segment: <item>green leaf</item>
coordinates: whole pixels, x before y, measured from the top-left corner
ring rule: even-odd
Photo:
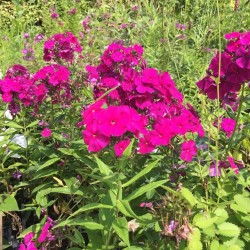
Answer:
[[[40,223],[36,224],[35,224],[29,227],[23,231],[22,232],[17,238],[22,238],[27,234],[31,232],[38,233],[41,228],[41,227]]]
[[[131,154],[133,146],[134,140],[134,138],[133,138],[130,143],[126,148],[122,154],[122,157],[124,157],[128,158]]]
[[[75,194],[73,195],[78,195],[82,196],[83,194],[84,193],[80,190],[72,191],[73,190],[66,186],[62,187],[59,187],[51,188],[44,190],[38,192],[43,193],[41,194],[46,195],[50,193],[58,193],[70,195]]]
[[[130,185],[142,177],[143,177],[148,173],[156,166],[159,161],[160,160],[157,160],[151,163],[145,168],[137,174],[127,182],[122,185],[122,187],[126,187]]]
[[[184,187],[181,188],[181,193],[185,199],[189,202],[192,207],[197,203],[196,199],[195,198],[189,189],[188,189]]]
[[[123,200],[117,200],[117,204],[116,202],[117,207],[119,210],[121,212],[126,216],[134,218],[138,218],[138,217],[133,211],[128,202],[129,201]]]
[[[223,240],[222,238],[223,242],[223,245],[230,247],[236,245],[239,247],[240,247],[240,249],[244,248],[245,244],[244,241],[238,239],[238,237],[234,237],[229,239],[231,240],[226,240],[229,238],[225,237],[223,238],[228,238]]]
[[[84,218],[76,218],[72,219],[68,219],[64,221],[60,222],[60,223],[53,227],[53,229],[55,228],[67,226],[82,226],[87,229],[90,230],[103,230],[104,226],[100,224],[90,220],[88,220]]]
[[[73,155],[75,151],[74,149],[66,148],[58,148],[58,151],[62,152],[63,154],[73,156]]]
[[[213,240],[210,246],[210,250],[219,250],[219,245],[220,247],[219,241],[215,240]]]
[[[130,246],[129,236],[128,227],[128,223],[125,217],[120,217],[116,219],[112,224],[113,229],[114,229],[117,234],[127,246]]]
[[[219,225],[218,226],[218,233],[221,235],[229,237],[238,237],[240,233],[240,228],[234,224],[227,222],[225,222]]]
[[[18,211],[19,209],[16,199],[13,196],[9,195],[0,195],[0,211],[5,212],[14,211]]]
[[[242,212],[242,213],[246,214],[250,213],[250,198],[246,197],[245,197],[242,195],[238,194],[234,196],[234,200],[236,203],[237,204],[233,204],[230,206],[233,210]]]
[[[56,162],[60,160],[60,159],[61,158],[58,157],[50,159],[38,167],[37,171],[38,171],[46,167],[50,166]]]
[[[143,250],[143,248],[136,246],[132,246],[124,248],[124,250]]]
[[[154,220],[152,220],[152,216],[147,216],[150,214],[146,214],[141,216],[136,215],[132,209],[128,201],[126,200],[117,200],[116,203],[116,205],[119,211],[126,216],[129,217],[136,219],[137,219],[137,221],[143,224],[148,224],[152,222],[154,222]]]
[[[237,245],[230,245],[232,246],[227,246],[227,250],[242,250],[244,249]]]
[[[34,194],[38,191],[42,189],[45,189],[51,187],[49,186],[53,184],[51,183],[45,183],[43,184],[42,184],[36,187],[32,190],[31,194]]]
[[[24,127],[22,126],[21,126],[18,124],[12,121],[6,123],[4,123],[4,126],[7,126],[11,128],[18,128],[22,129]]]
[[[93,203],[86,205],[82,207],[69,216],[69,218],[70,218],[80,213],[82,213],[90,210],[97,209],[101,208],[101,209],[105,208],[106,209],[110,209],[114,208],[112,206],[98,203]]]
[[[202,250],[202,249],[201,236],[200,230],[197,228],[193,228],[193,231],[189,238],[188,245],[188,249],[191,250]]]
[[[164,185],[160,186],[167,191],[173,194],[178,197],[181,197],[180,193],[166,186],[162,186]]]
[[[204,228],[203,229],[203,233],[211,237],[215,237],[215,226],[213,223],[211,226]]]
[[[217,208],[214,213],[217,217],[218,218],[216,222],[214,223],[219,224],[220,224],[227,220],[229,216],[228,215],[227,211],[226,210],[221,208]]]
[[[58,148],[58,152],[59,151],[66,155],[72,156],[77,159],[84,163],[88,166],[92,168],[96,167],[95,166],[95,165],[91,160],[87,158],[86,153],[79,152],[74,149],[66,148]]]
[[[125,198],[124,200],[130,201],[140,196],[149,191],[158,187],[167,182],[167,180],[160,180],[162,181],[153,182],[145,185],[137,189]]]
[[[157,221],[154,226],[154,230],[157,232],[161,232],[162,230],[161,225],[160,227],[159,221]]]
[[[46,194],[47,195],[51,193],[58,193],[70,195],[78,195],[82,196],[83,194],[84,193],[80,190],[73,191],[73,190],[66,186],[64,187],[48,188],[37,192],[36,198],[37,202],[43,206],[46,206],[47,202]]]
[[[56,175],[58,172],[58,170],[50,169],[41,169],[43,170],[39,170],[36,174],[32,180],[38,179],[46,177],[53,175]]]
[[[84,239],[82,235],[79,231],[79,229],[78,231],[75,227],[74,229],[74,237],[77,244],[83,248],[85,244],[85,243]]]
[[[47,204],[48,200],[47,199],[46,194],[49,194],[49,192],[47,193],[44,192],[47,190],[43,190],[38,192],[37,191],[36,197],[36,201],[39,205],[43,207]]]
[[[119,167],[120,169],[124,169],[124,168],[129,160],[129,156],[131,155],[134,141],[134,139],[132,139],[130,143],[123,152],[121,157],[118,160]]]
[[[94,156],[95,158],[100,171],[102,175],[107,175],[105,176],[109,175],[113,174],[113,173],[109,166],[107,165],[103,162],[95,155]]]
[[[214,224],[217,220],[219,218],[215,217],[211,218],[210,215],[206,214],[196,214],[194,217],[193,221],[194,225],[195,225],[200,228],[202,229],[207,228]]]
[[[37,120],[32,122],[25,128],[35,127],[39,122],[38,120]]]

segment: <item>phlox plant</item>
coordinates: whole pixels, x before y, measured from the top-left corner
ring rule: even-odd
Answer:
[[[189,103],[186,108],[183,104],[183,97],[176,87],[168,72],[158,72],[156,69],[147,67],[145,61],[142,57],[143,50],[141,46],[137,45],[127,48],[119,44],[111,44],[101,57],[101,63],[96,67],[88,65],[86,68],[89,73],[89,80],[93,86],[94,90],[94,96],[99,101],[93,104],[82,112],[83,122],[86,126],[86,130],[82,134],[90,152],[98,152],[112,142],[112,138],[116,138],[115,143],[120,143],[119,140],[127,140],[132,138],[131,133],[139,139],[138,146],[139,153],[144,154],[151,153],[158,146],[168,146],[173,138],[179,136],[184,136],[187,132],[197,133],[201,136],[204,136],[204,132],[200,123],[199,118]],[[182,159],[190,161],[197,154],[193,151],[182,153]],[[101,108],[106,104],[107,108]],[[195,144],[191,147],[196,148]]]
[[[245,88],[249,80],[249,32],[227,34],[228,43],[224,53],[218,52],[209,65],[206,77],[196,83],[200,91],[226,110],[213,121],[214,134],[205,130],[200,116],[179,90],[169,72],[159,70],[147,64],[143,47],[139,44],[127,46],[121,41],[109,44],[95,65],[87,61],[82,55],[83,48],[75,35],[69,32],[55,34],[44,41],[44,59],[46,63],[33,73],[23,66],[18,64],[8,69],[0,83],[0,92],[2,100],[0,142],[1,179],[2,183],[0,209],[16,228],[16,235],[19,240],[19,249],[206,249],[247,249],[249,245],[249,181],[247,165],[249,161],[245,152],[240,161],[234,154],[234,146],[241,141],[243,146],[239,150],[244,151],[244,136],[249,130],[247,122],[241,124],[241,117],[246,111],[247,98]],[[226,147],[218,154],[220,143]],[[89,28],[87,18],[82,26]],[[70,15],[74,15],[75,11],[71,10]],[[83,69],[78,65],[87,65]],[[53,14],[53,19],[59,18]]]

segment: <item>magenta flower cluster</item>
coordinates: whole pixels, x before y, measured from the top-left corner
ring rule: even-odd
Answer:
[[[218,162],[218,166],[216,168],[216,162],[212,163],[209,169],[209,175],[212,176],[220,176],[222,172],[222,169],[229,170],[227,169],[232,169],[235,174],[239,174],[239,170],[244,167],[244,165],[242,161],[236,161],[232,156],[228,156],[227,159],[228,160],[221,160]]]
[[[47,95],[48,95],[52,98],[52,102],[55,103],[59,102],[62,103],[72,99],[72,97],[70,89],[70,73],[67,67],[61,65],[55,64],[51,64],[53,65],[46,66],[44,67],[34,74],[33,79],[34,83],[36,86],[35,94],[37,98],[38,102],[42,102]]]
[[[51,64],[40,69],[34,74],[30,74],[24,66],[20,65],[14,65],[8,70],[3,80],[0,80],[0,93],[4,102],[9,104],[9,108],[12,114],[18,113],[20,109],[20,103],[27,107],[32,106],[38,108],[38,106],[47,99],[51,100],[54,103],[66,104],[71,101],[73,97],[70,88],[70,73],[66,66],[58,64]],[[76,53],[81,53],[82,49],[76,37],[71,32],[67,32],[63,34],[57,34],[47,40],[44,45],[44,59],[47,61],[53,60],[59,62],[64,59],[68,62],[72,62]],[[29,33],[24,34],[25,39],[29,39]],[[41,34],[39,39],[44,37]]]
[[[15,106],[15,100],[17,99],[21,101],[25,106],[29,106],[33,101],[33,97],[32,95],[34,86],[29,72],[28,71],[24,66],[20,65],[15,65],[9,69],[6,74],[6,75],[3,80],[0,80],[0,92],[2,96],[2,100],[6,103],[9,103],[13,105],[11,106]]]
[[[234,130],[236,125],[236,121],[234,119],[228,118],[223,118],[221,123],[221,127],[224,132],[225,132],[227,137],[229,138],[232,134]]]
[[[70,73],[66,67],[60,65],[55,64],[46,66],[41,69],[32,76],[25,67],[21,65],[15,65],[8,70],[6,75],[3,80],[0,80],[0,94],[2,95],[2,99],[5,103],[9,103],[9,107],[12,113],[18,113],[20,101],[24,106],[32,106],[36,107],[39,103],[40,104],[48,97],[50,97],[53,103],[65,103],[66,99],[68,101],[72,99],[72,96],[70,90],[70,78],[69,80]],[[13,107],[16,107],[14,112]]]
[[[226,34],[225,37],[229,41],[224,52],[218,54],[212,59],[208,69],[207,74],[203,79],[197,82],[197,86],[198,86],[201,92],[207,95],[209,99],[217,99],[217,95],[219,94],[219,98],[221,101],[224,108],[226,105],[230,105],[235,111],[238,105],[237,94],[240,89],[242,84],[250,81],[250,32],[241,33],[237,32]],[[217,87],[218,89],[218,94],[217,93]]]
[[[60,63],[62,59],[63,60],[72,63],[75,56],[75,54],[79,54],[82,52],[82,48],[76,37],[70,32],[67,32],[62,34],[60,33],[56,34],[47,40],[44,44],[44,60],[46,61],[50,61],[52,60]]]
[[[50,230],[55,224],[55,223],[52,219],[48,217],[41,231],[37,241],[40,244],[51,241],[55,240],[55,236],[50,232]],[[39,249],[43,250],[48,249],[42,246],[39,248],[37,248],[36,243],[36,242],[34,239],[35,234],[32,232],[31,232],[26,235],[25,235],[23,243],[20,244],[19,249],[20,250],[35,250]]]
[[[138,138],[138,151],[142,154],[150,153],[159,146],[167,146],[171,144],[171,140],[177,136],[185,136],[187,132],[197,133],[201,136],[205,135],[199,119],[199,118],[190,105],[184,106],[183,101],[183,96],[176,87],[168,72],[160,72],[153,68],[148,68],[143,57],[143,49],[140,45],[136,45],[129,47],[125,47],[121,44],[113,43],[106,49],[101,57],[101,63],[97,66],[92,66],[88,65],[86,68],[89,74],[89,82],[93,86],[96,102],[85,109],[82,113],[83,123],[86,129],[82,132],[84,141],[88,146],[89,151],[94,152],[98,152],[109,145],[113,145],[117,156],[119,157],[127,146],[133,137]],[[194,141],[190,141],[183,144],[183,152],[180,157],[184,160],[190,161],[197,151]]]

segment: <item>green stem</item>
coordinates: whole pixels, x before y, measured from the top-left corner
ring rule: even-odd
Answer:
[[[219,142],[220,124],[220,87],[221,69],[221,50],[222,46],[221,39],[221,33],[220,16],[219,5],[219,1],[217,0],[217,7],[218,21],[219,39],[219,64],[218,73],[217,92],[217,126],[216,151],[216,178],[218,190],[218,196],[217,203],[219,203],[220,199],[220,192],[221,186],[219,180],[219,174],[218,176],[219,170]]]
[[[54,125],[54,106],[52,102],[51,105],[51,110],[52,114],[51,115],[52,121],[52,125]]]
[[[240,98],[240,102],[239,107],[237,112],[236,123],[232,134],[229,140],[228,146],[226,152],[226,157],[228,153],[228,152],[231,148],[231,147],[235,133],[239,124],[239,117],[241,113],[243,100],[245,87],[245,84],[243,84],[243,85]]]

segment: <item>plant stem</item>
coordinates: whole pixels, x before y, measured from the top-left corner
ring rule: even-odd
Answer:
[[[244,83],[243,85],[240,98],[240,102],[239,107],[237,113],[236,122],[232,135],[230,137],[228,145],[226,152],[226,157],[228,153],[228,152],[231,148],[231,146],[233,139],[234,136],[239,123],[239,118],[242,108],[243,99],[244,95],[245,85]]]
[[[218,176],[219,170],[219,142],[220,124],[220,87],[221,69],[221,46],[222,48],[221,41],[221,33],[220,16],[219,5],[219,1],[217,0],[217,6],[218,22],[219,40],[219,64],[218,73],[217,92],[217,127],[216,146],[216,178],[218,190],[218,196],[217,203],[219,203],[220,197],[220,191],[221,187],[219,181],[219,174]]]

